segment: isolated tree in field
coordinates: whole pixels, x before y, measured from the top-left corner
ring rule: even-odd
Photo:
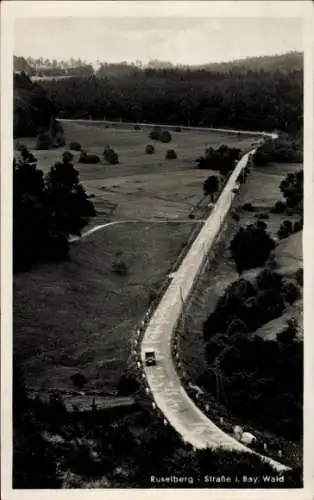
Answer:
[[[103,154],[104,160],[108,162],[109,164],[113,164],[114,165],[119,163],[119,158],[117,152],[108,145],[104,148]]]
[[[205,196],[210,195],[211,197],[212,203],[214,200],[214,195],[219,189],[219,180],[217,176],[209,176],[205,181],[203,187]]]
[[[164,130],[160,133],[159,140],[164,143],[168,143],[170,142],[172,138],[171,134],[168,130]]]
[[[98,155],[94,154],[89,154],[85,151],[81,151],[78,162],[79,161],[80,163],[89,164],[96,164],[100,162],[100,158]]]
[[[155,151],[155,149],[153,145],[149,144],[147,146],[146,144],[145,150],[146,154],[153,154]]]
[[[78,389],[82,389],[86,383],[87,381],[86,377],[82,374],[80,373],[76,373],[71,376],[71,380],[74,386]]]
[[[251,224],[245,228],[241,227],[233,239],[230,246],[231,253],[240,274],[245,270],[263,265],[269,256],[270,252],[275,247],[275,243],[264,228]]]
[[[175,159],[177,158],[177,154],[175,150],[171,149],[166,152],[166,159]]]

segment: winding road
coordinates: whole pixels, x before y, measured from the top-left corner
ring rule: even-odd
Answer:
[[[148,388],[157,406],[163,414],[166,421],[172,425],[181,436],[184,441],[188,442],[198,449],[207,448],[223,448],[257,455],[270,464],[278,471],[288,470],[288,467],[268,457],[263,456],[247,447],[214,424],[195,404],[183,388],[175,367],[171,347],[172,337],[181,313],[182,307],[188,298],[209,252],[217,237],[236,193],[233,189],[238,187],[237,177],[246,166],[250,156],[256,151],[253,149],[240,159],[207,219],[177,271],[173,273],[171,281],[158,306],[152,316],[145,330],[141,345],[141,357],[144,375]],[[74,238],[69,241],[76,241],[104,228],[125,221],[114,221],[91,228],[80,237]],[[145,366],[145,351],[155,351],[157,362],[156,366]],[[269,136],[276,140],[278,135],[253,132],[251,135]],[[232,131],[222,130],[226,132],[239,133],[238,131]],[[241,132],[246,134],[251,132]]]
[[[186,393],[177,374],[172,355],[171,342],[173,333],[180,316],[182,306],[191,292],[196,279],[203,266],[205,260],[220,231],[223,221],[229,210],[232,200],[235,195],[233,191],[237,184],[238,176],[247,163],[249,156],[256,151],[252,150],[241,158],[213,209],[172,280],[147,326],[141,345],[141,357],[147,384],[156,404],[168,422],[174,427],[184,440],[199,449],[207,447],[215,448],[220,447],[257,454],[223,431],[207,418]],[[157,362],[156,366],[145,366],[145,351],[155,351]],[[258,455],[269,463],[277,470],[288,470],[289,468],[268,457]]]

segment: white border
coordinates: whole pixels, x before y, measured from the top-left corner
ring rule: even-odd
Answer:
[[[154,497],[179,498],[186,495],[198,497],[205,496],[222,499],[237,498],[255,498],[259,500],[265,498],[279,498],[312,499],[314,495],[313,481],[314,461],[310,455],[314,452],[313,429],[313,404],[311,396],[314,387],[313,366],[313,333],[311,327],[311,313],[314,302],[313,269],[314,241],[314,228],[312,222],[314,212],[313,131],[313,27],[313,5],[311,1],[265,1],[196,1],[186,2],[176,1],[113,1],[109,2],[79,1],[73,2],[7,1],[1,3],[1,257],[1,397],[1,434],[2,452],[1,456],[2,494],[3,499],[69,498],[74,499],[90,496],[101,498],[116,498],[122,491],[117,489],[89,490],[11,490],[12,433],[11,422],[12,380],[11,376],[12,328],[12,258],[11,254],[12,206],[12,119],[13,113],[12,82],[13,18],[30,17],[103,17],[166,17],[170,16],[195,17],[303,17],[306,21],[306,28],[304,32],[305,66],[304,120],[305,152],[304,168],[305,172],[305,225],[303,234],[305,279],[304,286],[304,321],[306,348],[305,353],[305,440],[304,471],[305,481],[303,490],[245,490],[241,489],[221,490],[147,490],[137,489],[122,490],[124,495],[134,498]]]

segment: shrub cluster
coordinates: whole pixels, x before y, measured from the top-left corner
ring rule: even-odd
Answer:
[[[150,131],[149,136],[150,139],[166,143],[170,142],[172,139],[171,133],[166,129],[167,130],[162,130],[161,126],[154,126],[152,130]]]
[[[104,160],[108,162],[110,164],[115,165],[119,163],[119,157],[117,152],[108,145],[107,145],[104,150],[103,153]]]
[[[160,135],[159,138],[160,141],[164,143],[168,143],[170,142],[172,138],[171,133],[167,130],[163,130]]]
[[[166,155],[166,159],[176,159],[177,157],[177,152],[176,154],[175,150],[171,149],[169,150],[167,150]]]
[[[81,153],[78,160],[80,163],[89,164],[96,164],[100,162],[100,158],[98,155],[94,154],[89,154],[85,151],[81,151]]]
[[[297,221],[293,223],[289,220],[284,220],[281,225],[279,229],[277,235],[280,240],[286,238],[292,234],[293,234],[302,230],[303,228],[303,224],[302,220]]]
[[[275,248],[275,243],[266,231],[267,227],[263,221],[258,221],[257,223],[248,225],[246,228],[241,227],[232,240],[230,246],[231,254],[237,267],[239,273],[241,273],[245,270],[261,266],[265,263],[271,251]]]
[[[266,166],[272,162],[282,163],[299,162],[303,162],[303,155],[302,146],[299,141],[295,140],[288,136],[280,136],[278,139],[274,140],[270,138],[258,147],[253,157],[254,164],[257,166]]]
[[[75,151],[81,151],[82,147],[81,149],[81,144],[79,142],[73,141],[74,142],[70,142],[69,147],[70,150]]]
[[[205,150],[204,156],[197,158],[196,161],[198,168],[202,169],[206,169],[217,170],[223,175],[228,175],[233,169],[236,163],[239,159],[241,155],[241,150],[237,148],[231,148],[225,145],[221,145],[220,147],[216,149],[209,147]]]
[[[286,178],[282,181],[279,187],[286,201],[286,207],[292,211],[302,212],[303,208],[303,181],[304,177],[303,174],[303,170],[293,173],[288,174]]]
[[[145,150],[146,154],[153,154],[155,151],[155,147],[153,145],[149,144],[147,146],[146,144]]]

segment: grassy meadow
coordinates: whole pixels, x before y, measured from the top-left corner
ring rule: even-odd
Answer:
[[[213,172],[194,169],[194,161],[208,145],[217,146],[225,144],[249,149],[253,139],[235,135],[198,131],[172,132],[172,140],[170,144],[155,143],[156,152],[152,156],[145,153],[146,144],[154,142],[148,139],[149,129],[136,130],[132,127],[106,128],[94,123],[64,122],[66,141],[79,141],[83,149],[101,156],[101,163],[96,165],[75,163],[88,194],[93,194],[98,216],[89,225],[110,221],[126,221],[106,228],[72,244],[70,259],[66,262],[45,264],[14,277],[14,352],[22,367],[27,385],[41,389],[56,388],[66,390],[72,387],[70,376],[79,370],[87,379],[86,390],[113,390],[127,364],[130,333],[146,310],[151,292],[156,290],[166,277],[197,222],[187,219],[188,214],[203,196],[203,181]],[[52,164],[59,159],[67,147],[45,151],[34,150],[35,139],[18,140],[33,151],[38,160],[38,167],[47,172]],[[119,165],[106,165],[101,155],[107,143],[119,153]],[[127,276],[120,276],[112,272],[112,265],[118,254],[127,267]],[[168,148],[175,149],[179,157],[175,160],[165,160],[165,153]],[[79,153],[74,153],[76,161]]]

